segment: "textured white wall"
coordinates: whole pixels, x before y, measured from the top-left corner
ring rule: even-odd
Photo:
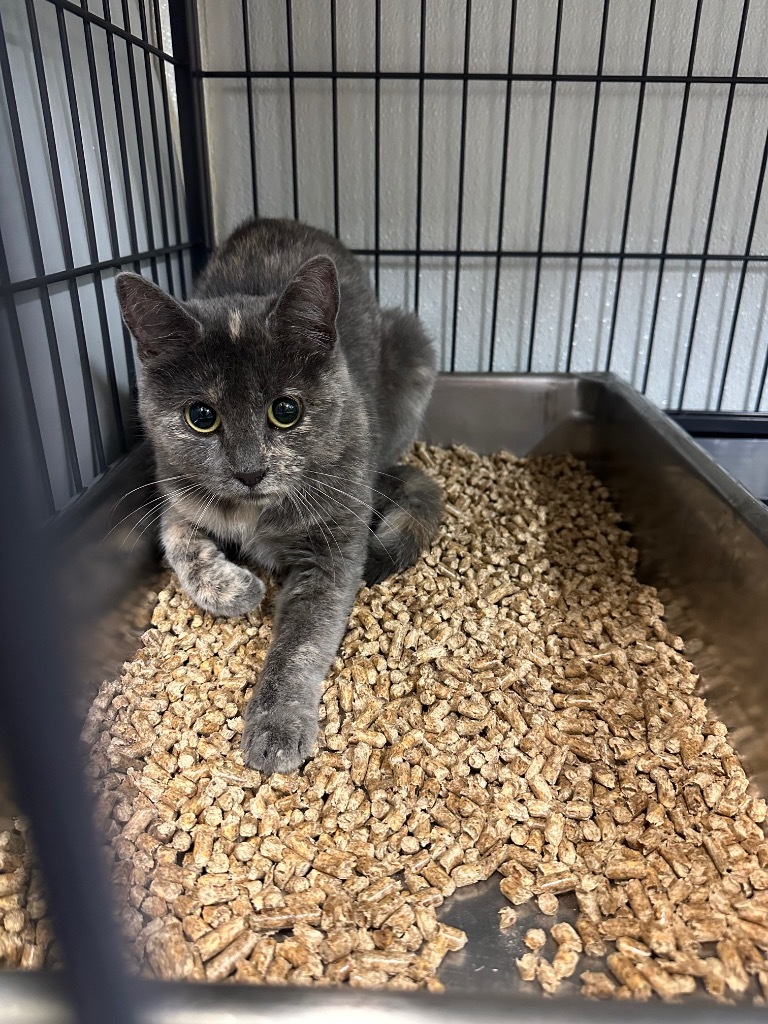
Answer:
[[[663,406],[714,408],[719,391],[740,266],[714,262],[707,265],[685,393],[681,396],[682,368],[700,264],[674,260],[666,264],[648,376],[648,395]],[[595,84],[558,83],[543,245],[545,252],[574,251],[579,244]],[[503,249],[530,251],[538,247],[550,85],[546,82],[513,83],[503,237]],[[639,88],[636,83],[605,83],[602,87],[584,247],[597,252],[619,251]],[[380,247],[410,249],[415,246],[418,118],[418,82],[383,80],[380,92],[381,129]],[[469,83],[461,247],[493,250],[497,243],[505,92],[504,80]],[[726,84],[692,85],[668,247],[675,254],[702,250],[728,94]],[[626,249],[651,253],[661,248],[684,84],[647,86]],[[768,120],[767,87],[740,83],[736,89],[710,244],[712,253],[743,253]],[[450,250],[456,246],[462,82],[428,81],[425,87],[422,247]],[[239,221],[253,214],[246,84],[243,79],[207,79],[206,108],[216,236],[220,239]],[[351,247],[374,248],[374,86],[370,80],[340,81],[338,87],[339,127],[340,236]],[[334,230],[331,81],[310,78],[296,81],[299,215],[306,221]],[[286,79],[253,80],[260,214],[293,216],[289,93]],[[723,402],[727,410],[768,409],[768,392],[758,396],[758,383],[768,344],[764,321],[768,277],[763,263],[752,263],[746,276]],[[625,261],[610,368],[640,387],[645,373],[658,267],[649,261]],[[571,365],[574,370],[605,369],[616,292],[617,260],[589,260],[583,263]],[[534,370],[565,369],[573,308],[576,261],[546,256],[542,264],[532,363]],[[461,260],[456,368],[488,369],[495,258]],[[502,260],[495,370],[525,369],[531,328],[535,259],[511,258]],[[236,71],[245,68],[241,3],[234,0],[199,0],[204,68]],[[733,66],[742,0],[704,0],[694,74],[729,75]],[[638,74],[642,67],[649,0],[611,0],[603,71],[609,74]],[[685,75],[696,0],[657,0],[649,74]],[[514,53],[515,72],[551,73],[557,0],[519,0]],[[469,71],[504,74],[507,66],[511,0],[473,0]],[[595,73],[602,14],[601,0],[565,0],[559,67],[560,73]],[[386,71],[418,72],[420,4],[415,0],[382,0],[381,68]],[[462,71],[465,0],[428,0],[426,71]],[[455,259],[429,256],[421,262],[420,311],[442,345],[444,364],[450,360]],[[330,4],[322,0],[292,0],[295,69],[324,72],[331,69]],[[375,0],[338,0],[338,68],[370,72],[375,66]],[[250,0],[251,62],[255,70],[288,70],[286,6],[283,0]],[[752,0],[739,74],[765,75],[768,46],[768,1]],[[413,299],[414,259],[384,256],[380,265],[382,302],[411,304]],[[761,206],[751,251],[766,253],[768,212]]]

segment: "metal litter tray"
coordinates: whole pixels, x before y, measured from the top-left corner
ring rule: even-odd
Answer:
[[[484,454],[504,448],[522,456],[570,452],[583,459],[609,489],[640,551],[638,577],[663,591],[671,628],[695,646],[694,662],[701,673],[709,702],[731,731],[734,742],[759,792],[768,793],[768,629],[768,510],[724,472],[676,426],[629,387],[609,375],[452,375],[439,379],[423,438],[434,444],[462,443]],[[281,1018],[292,1020],[389,1018],[422,1019],[496,1019],[513,1013],[515,1021],[681,1020],[695,1016],[704,1021],[764,1019],[765,1011],[746,1004],[732,1008],[695,995],[681,1005],[596,1003],[580,998],[575,980],[550,999],[528,995],[517,974],[513,960],[523,952],[522,933],[536,922],[537,909],[522,907],[516,927],[506,934],[499,932],[497,910],[504,903],[495,878],[449,897],[441,914],[468,933],[467,946],[447,958],[439,975],[447,990],[444,996],[347,991],[216,987],[144,983],[148,1021],[251,1021]],[[137,452],[109,474],[87,499],[62,517],[56,528],[67,540],[64,573],[84,600],[79,612],[88,640],[79,673],[92,683],[120,666],[146,622],[132,613],[134,596],[146,590],[157,567],[151,548],[118,547],[119,530],[105,546],[108,515],[117,497],[148,479],[147,453]],[[62,1021],[60,983],[51,975],[10,972],[0,976],[2,1020]],[[120,628],[102,628],[117,617]],[[98,648],[91,642],[96,634],[103,638]]]

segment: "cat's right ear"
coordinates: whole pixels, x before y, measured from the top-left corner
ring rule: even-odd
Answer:
[[[334,262],[329,256],[320,254],[309,259],[300,267],[286,287],[267,320],[268,330],[294,339],[299,343],[321,351],[331,351],[336,339],[336,321],[340,301],[338,277]]]
[[[136,341],[139,358],[143,362],[149,362],[170,355],[180,346],[186,347],[200,336],[201,325],[182,305],[153,283],[134,273],[122,272],[114,278],[123,321]]]

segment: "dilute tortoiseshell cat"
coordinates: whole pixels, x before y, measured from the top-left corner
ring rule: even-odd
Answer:
[[[309,754],[316,737],[320,686],[337,652],[361,581],[371,584],[413,564],[438,529],[442,506],[439,488],[419,470],[396,463],[413,442],[429,400],[436,374],[434,350],[417,317],[398,309],[380,309],[359,263],[344,246],[326,233],[286,220],[261,220],[243,224],[213,255],[188,302],[177,301],[137,274],[122,273],[115,279],[123,318],[136,341],[140,361],[139,404],[141,419],[155,452],[157,484],[167,498],[160,525],[162,547],[184,590],[201,608],[217,616],[238,616],[258,606],[266,588],[252,568],[272,573],[281,585],[276,604],[273,637],[255,692],[245,711],[242,745],[248,765],[269,772],[294,770]]]

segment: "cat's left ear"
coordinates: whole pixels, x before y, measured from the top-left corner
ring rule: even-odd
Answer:
[[[303,264],[286,287],[268,318],[267,325],[271,333],[288,336],[316,348],[330,350],[336,342],[336,322],[339,306],[339,286],[336,268],[332,258],[319,254]]]

